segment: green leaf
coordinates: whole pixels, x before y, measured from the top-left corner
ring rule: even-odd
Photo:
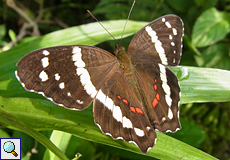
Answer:
[[[172,7],[173,10],[177,12],[183,13],[188,12],[189,8],[190,9],[192,8],[190,7],[194,5],[194,2],[192,1],[176,0],[166,0],[169,6]],[[184,7],[181,7],[182,6]]]
[[[0,134],[1,138],[11,138],[11,136],[5,131],[1,129],[0,130]]]
[[[170,67],[175,74],[176,74],[179,81],[180,86],[181,90],[181,103],[203,102],[219,102],[230,101],[230,71],[225,70],[208,68],[179,66],[180,67]]]
[[[182,130],[181,130],[176,133],[167,133],[167,135],[171,135],[170,136],[182,141],[188,144],[198,148],[201,144],[203,141],[205,137],[205,133],[200,127],[200,126],[191,121],[186,120],[182,118],[180,118],[180,121],[182,126]]]
[[[1,42],[3,38],[6,34],[6,28],[5,24],[1,24],[3,25],[0,25],[0,40]]]
[[[228,13],[226,12],[220,12],[214,8],[210,8],[201,14],[196,21],[194,27],[193,26],[192,39],[192,44],[198,47],[204,47],[215,43],[219,41],[225,37],[229,32],[230,26],[230,18]]]
[[[95,147],[94,143],[91,142],[81,138],[75,137],[77,136],[72,136],[69,144],[67,148],[65,153],[67,157],[72,158],[74,155],[81,156],[83,155],[84,157],[84,159],[93,159],[94,155],[95,156],[97,148]]]
[[[49,141],[47,137],[46,137],[42,134],[37,131],[36,131],[30,126],[25,123],[10,113],[9,112],[5,112],[1,107],[0,112],[0,123],[8,127],[9,127],[22,131],[31,136],[37,140],[52,151],[53,152],[61,159],[65,160],[69,160],[68,159],[53,143]],[[3,102],[1,98],[0,102]],[[14,109],[16,107],[15,105]],[[11,109],[13,109],[12,107]]]
[[[34,146],[34,144],[35,140],[30,136],[27,134],[23,132],[18,131],[14,131],[13,134],[13,138],[19,138],[20,136],[21,140],[21,157],[24,157],[27,153],[31,151],[31,150]]]
[[[54,130],[51,135],[50,140],[53,144],[54,143],[64,154],[68,145],[72,135],[68,133],[63,132]],[[59,158],[54,155],[56,154],[54,154],[48,149],[47,148],[43,158],[45,160],[49,159],[50,160],[58,160]]]
[[[10,28],[9,33],[9,35],[11,39],[14,43],[14,44],[18,44],[17,43],[16,33],[12,30]]]
[[[198,65],[202,67],[219,68],[226,69],[230,69],[229,57],[228,52],[229,54],[229,45],[227,44],[213,44],[201,52],[203,54],[199,55],[195,55],[195,58]]]
[[[134,144],[125,142],[121,140],[114,140],[109,136],[102,134],[98,127],[94,124],[93,113],[91,107],[81,111],[68,110],[62,107],[54,105],[53,103],[47,100],[23,98],[8,98],[0,97],[0,102],[5,106],[0,109],[0,116],[3,113],[7,113],[7,115],[14,115],[17,119],[10,123],[4,118],[0,117],[0,123],[10,128],[18,128],[18,119],[22,127],[29,126],[35,130],[60,130],[94,142],[100,143],[108,145],[130,151],[140,153],[139,148]],[[201,151],[186,144],[164,134],[157,132],[158,139],[155,147],[148,152],[147,155],[161,159],[178,159],[186,157],[188,159],[215,159],[215,158]],[[41,139],[36,138],[41,142]]]

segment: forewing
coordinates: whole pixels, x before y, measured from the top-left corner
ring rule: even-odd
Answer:
[[[115,72],[118,62],[115,56],[106,51],[96,47],[84,46],[83,44],[78,46],[60,46],[41,49],[32,52],[24,56],[17,64],[18,68],[16,75],[18,79],[26,90],[43,94],[47,98],[51,100],[57,104],[65,107],[71,109],[81,110],[90,105],[92,101],[103,84],[110,75],[110,73]]]
[[[127,53],[129,54],[132,60],[133,64],[135,64],[139,62],[150,62],[161,63],[161,64],[173,66],[178,65],[181,57],[182,51],[182,38],[184,33],[183,24],[182,20],[178,16],[174,15],[165,15],[151,22],[136,33],[136,34],[131,41],[129,45]]]

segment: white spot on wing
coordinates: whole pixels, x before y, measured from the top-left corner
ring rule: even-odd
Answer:
[[[176,128],[175,132],[178,132],[176,131],[180,130],[180,128]]]
[[[168,65],[166,64],[168,64],[164,49],[162,46],[162,42],[161,44],[160,40],[158,40],[158,36],[157,36],[155,31],[153,30],[152,29],[150,26],[146,26],[145,29],[148,34],[151,38],[152,42],[155,44],[155,48],[159,55],[162,62],[162,64]]]
[[[82,104],[83,104],[83,101],[79,100],[76,100],[77,103]]]
[[[114,104],[112,99],[107,96],[106,97],[105,102],[105,106],[110,110],[112,111]],[[99,92],[103,93],[101,91],[101,90]]]
[[[170,45],[175,46],[175,43],[173,42],[170,43],[172,44]]]
[[[85,64],[83,60],[82,61],[82,57],[81,48],[80,48],[76,46],[77,47],[73,47],[72,54],[73,52],[72,59],[72,60],[76,62],[74,63],[76,67],[79,67],[76,70],[78,76],[80,76],[80,80],[82,84],[82,85],[87,93],[88,94],[93,98],[96,96],[97,92],[97,91],[90,78],[89,72],[84,68],[85,66]]]
[[[25,89],[25,84],[21,82],[21,84]]]
[[[115,121],[121,122],[124,128],[133,128],[133,125],[131,121],[126,117],[124,116],[123,118],[122,112],[119,106],[114,106],[114,103],[112,99],[104,94],[101,90],[99,90],[96,96],[97,101],[98,100],[106,106],[104,107],[107,107],[112,113],[113,118],[117,120]],[[135,132],[138,135],[136,136],[143,137],[144,135],[144,131],[138,128],[134,128]],[[106,134],[111,136],[111,134],[109,133],[104,133]],[[122,137],[119,137],[115,139],[121,138],[122,139],[123,139]],[[100,127],[98,128],[101,128],[99,124],[96,124]],[[149,130],[151,129],[148,125]],[[134,141],[130,141],[128,142],[132,142]]]
[[[172,119],[173,118],[173,114],[171,108],[169,108],[168,111],[168,115],[169,119]]]
[[[46,72],[43,70],[39,75],[39,77],[41,80],[41,81],[45,82],[44,81],[48,80],[48,76]]]
[[[173,58],[173,62],[174,64],[176,60],[174,59],[176,58]]]
[[[53,99],[49,97],[46,97],[48,100],[53,101]],[[38,93],[43,95],[44,96],[46,95],[42,92],[38,92]],[[61,106],[63,106],[62,104]]]
[[[69,93],[68,91],[67,96],[69,96],[70,98],[71,94],[70,91]]]
[[[43,55],[48,56],[50,54],[47,50],[43,50]]]
[[[165,18],[162,18],[162,22],[165,22]]]
[[[85,86],[87,84],[91,83],[90,76],[87,70],[83,68],[77,68],[77,74],[78,73],[79,73],[78,70],[82,69],[81,70],[81,74],[78,74],[80,76],[80,80],[81,80],[83,86]]]
[[[134,130],[137,136],[142,137],[144,136],[144,131],[138,128],[134,128]]]
[[[174,36],[175,35],[177,35],[177,30],[174,28],[172,28]]]
[[[97,99],[102,103],[110,110],[112,110],[113,107],[109,106],[111,105],[107,106],[106,104],[107,98],[110,98],[105,96],[107,95],[105,95],[100,89],[97,94],[96,99]]]
[[[113,111],[113,116],[117,121],[122,123],[122,114],[121,110],[119,106],[114,106]]]
[[[86,79],[86,82],[89,82],[85,84],[84,88],[87,93],[92,97],[90,98],[94,98],[96,96],[97,92],[96,88],[94,86],[91,81],[87,81]],[[87,71],[86,73],[88,73]],[[80,79],[82,80],[82,78]],[[82,82],[84,81],[80,81]]]
[[[23,87],[25,88],[25,84],[22,82],[21,81],[19,75],[18,77],[18,72],[16,70],[15,73],[16,77]]]
[[[60,76],[57,72],[54,76],[55,76],[55,80],[58,80],[56,81],[60,80]]]
[[[49,61],[48,57],[45,57],[41,59],[42,64],[43,68],[45,68],[49,65]]]
[[[73,52],[72,59],[75,63],[74,64],[75,66],[84,68],[85,66],[85,64],[83,60],[82,59],[81,48],[77,47],[73,47],[72,54]]]
[[[122,123],[124,128],[133,128],[132,122],[127,118],[124,116],[123,119]]]
[[[59,84],[59,88],[62,89],[66,88],[65,87],[65,86],[64,82],[63,82]]]
[[[171,24],[169,22],[165,22],[165,25],[169,28],[171,28]]]
[[[163,81],[162,86],[166,94],[166,95],[170,96],[171,92],[170,93],[170,88],[167,83],[167,81]],[[166,83],[165,84],[165,82],[166,82]]]
[[[148,131],[152,128],[149,126],[147,126],[146,129]]]
[[[74,65],[78,67],[85,67],[85,63],[81,60],[79,60],[75,62]]]
[[[85,72],[85,69],[83,68],[77,68],[76,71],[77,75],[80,76]]]
[[[97,99],[102,103],[112,112],[113,118],[115,118],[117,121],[122,123],[123,127],[128,128],[133,128],[132,123],[128,118],[124,117],[123,116],[121,110],[119,106],[114,106],[114,103],[112,99],[104,94],[100,89],[97,94],[96,99]]]
[[[172,104],[172,100],[169,95],[166,94],[165,97],[166,102],[169,106],[170,108]]]
[[[172,35],[169,35],[169,39],[172,40],[173,36],[172,38]]]
[[[162,81],[162,87],[165,93],[166,93],[165,98],[166,102],[169,106],[170,108],[172,104],[171,94],[170,88],[167,82],[166,71],[166,67],[161,64],[158,64],[160,69],[160,77]]]
[[[18,72],[16,70],[15,73],[16,77],[23,87],[25,87],[25,84],[21,82],[19,75],[18,77]]]

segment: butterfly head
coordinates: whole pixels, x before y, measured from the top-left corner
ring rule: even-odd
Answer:
[[[118,56],[123,53],[125,53],[125,48],[123,46],[122,47],[120,43],[116,43],[114,53],[117,57]]]

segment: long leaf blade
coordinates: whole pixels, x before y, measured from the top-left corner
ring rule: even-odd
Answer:
[[[88,108],[82,111],[78,111],[68,110],[62,107],[54,105],[53,103],[46,100],[31,99],[25,98],[8,98],[0,97],[0,101],[4,107],[0,109],[13,115],[19,119],[28,126],[37,130],[60,130],[94,142],[100,143],[127,150],[138,153],[141,153],[138,147],[133,144],[125,142],[121,140],[114,140],[109,136],[102,134],[98,127],[94,123],[92,109]],[[147,153],[148,156],[155,157],[161,159],[170,159],[174,160],[186,157],[188,159],[205,159],[210,160],[215,158],[197,149],[175,139],[164,134],[157,133],[158,139],[155,147]],[[7,122],[3,120],[0,120],[1,124],[7,124]],[[13,126],[6,126],[11,128]]]

